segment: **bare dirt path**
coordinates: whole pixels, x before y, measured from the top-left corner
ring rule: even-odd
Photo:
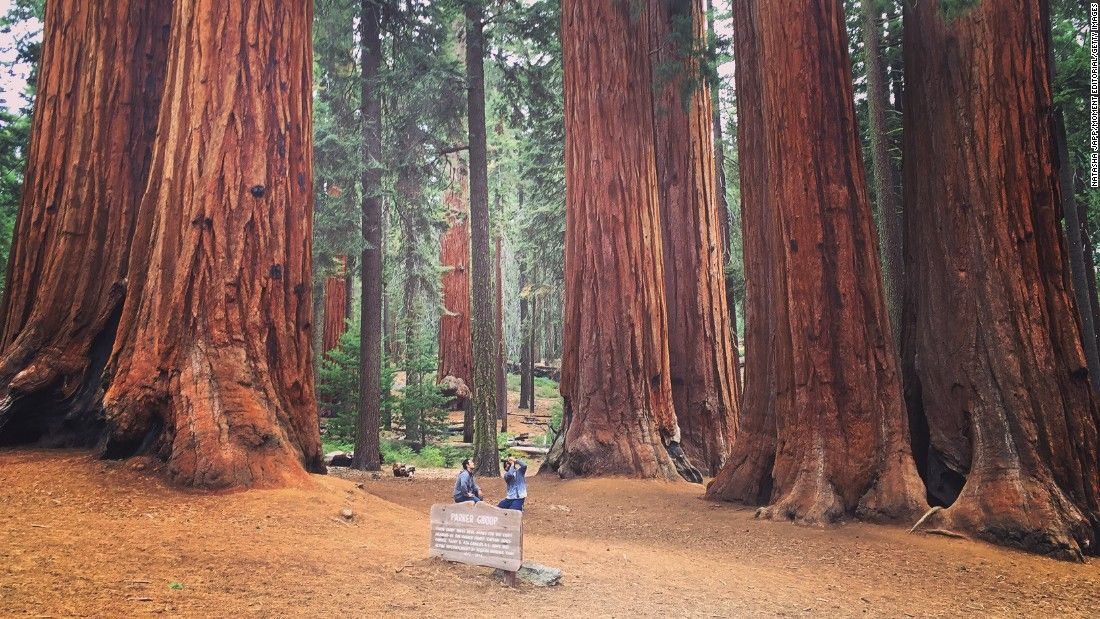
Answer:
[[[907,534],[903,529],[852,524],[823,530],[754,520],[750,510],[704,502],[696,485],[619,480],[564,482],[533,477],[525,527],[525,557],[565,570],[562,587],[505,589],[483,569],[426,560],[428,506],[450,495],[450,476],[440,471],[421,479],[372,478],[342,472],[313,478],[308,487],[218,495],[184,492],[163,485],[153,471],[129,463],[101,462],[81,452],[5,450],[0,451],[0,616],[143,616],[153,614],[196,617],[469,616],[491,615],[596,617],[675,616],[702,617],[788,616],[893,617],[959,616],[1006,617],[1094,617],[1100,615],[1100,561],[1087,565],[1068,564],[960,540]],[[497,480],[482,480],[487,496],[499,497],[504,486]],[[350,524],[338,517],[344,507],[356,513]]]

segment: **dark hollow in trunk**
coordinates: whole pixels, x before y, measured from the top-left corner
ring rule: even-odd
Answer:
[[[1003,3],[985,0],[954,16],[945,16],[937,1],[906,5],[904,39],[906,75],[905,174],[906,289],[904,359],[910,414],[928,429],[924,472],[930,489],[944,488],[946,503],[964,478],[951,507],[938,513],[934,522],[961,533],[1063,558],[1079,559],[1082,552],[1095,552],[1100,540],[1100,467],[1097,455],[1098,409],[1090,386],[1059,220],[1061,190],[1055,160],[1048,59],[1047,3],[1037,0]]]
[[[125,0],[108,0],[101,3],[51,2],[46,8],[38,88],[22,196],[9,259],[0,327],[0,444],[41,441],[45,445],[93,445],[99,441],[104,427],[100,412],[102,372],[110,354],[122,306],[128,291],[129,255],[151,161],[166,71],[171,2],[148,3]]]

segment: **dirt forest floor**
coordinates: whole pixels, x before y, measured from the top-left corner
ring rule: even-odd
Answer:
[[[0,616],[375,617],[660,617],[917,617],[940,616],[1020,617],[1100,617],[1100,563],[1069,564],[961,540],[909,534],[903,528],[851,524],[825,530],[753,519],[753,510],[703,501],[699,485],[618,480],[572,481],[532,478],[525,522],[525,558],[564,569],[561,587],[506,589],[485,569],[426,559],[429,505],[448,500],[454,471],[430,471],[413,481],[340,472],[314,478],[303,488],[221,494],[186,492],[165,486],[151,462],[103,462],[81,452],[6,450],[0,452]],[[488,497],[499,498],[504,485],[498,480],[481,481]],[[355,512],[351,523],[339,517],[345,507]]]

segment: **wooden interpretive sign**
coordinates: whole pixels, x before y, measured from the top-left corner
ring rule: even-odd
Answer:
[[[475,565],[497,568],[511,572],[518,571],[522,562],[522,512],[497,508],[483,502],[475,504],[468,503],[436,504],[431,507],[431,531],[429,556]]]

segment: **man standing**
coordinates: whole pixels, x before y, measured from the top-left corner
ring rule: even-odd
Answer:
[[[507,487],[506,497],[498,504],[498,508],[518,510],[522,512],[527,492],[525,474],[527,466],[524,462],[510,457],[502,461],[504,465],[503,477]]]
[[[476,503],[481,501],[481,491],[474,478],[474,461],[470,458],[466,458],[462,464],[462,470],[459,474],[454,487],[453,497],[455,503],[468,502]]]

